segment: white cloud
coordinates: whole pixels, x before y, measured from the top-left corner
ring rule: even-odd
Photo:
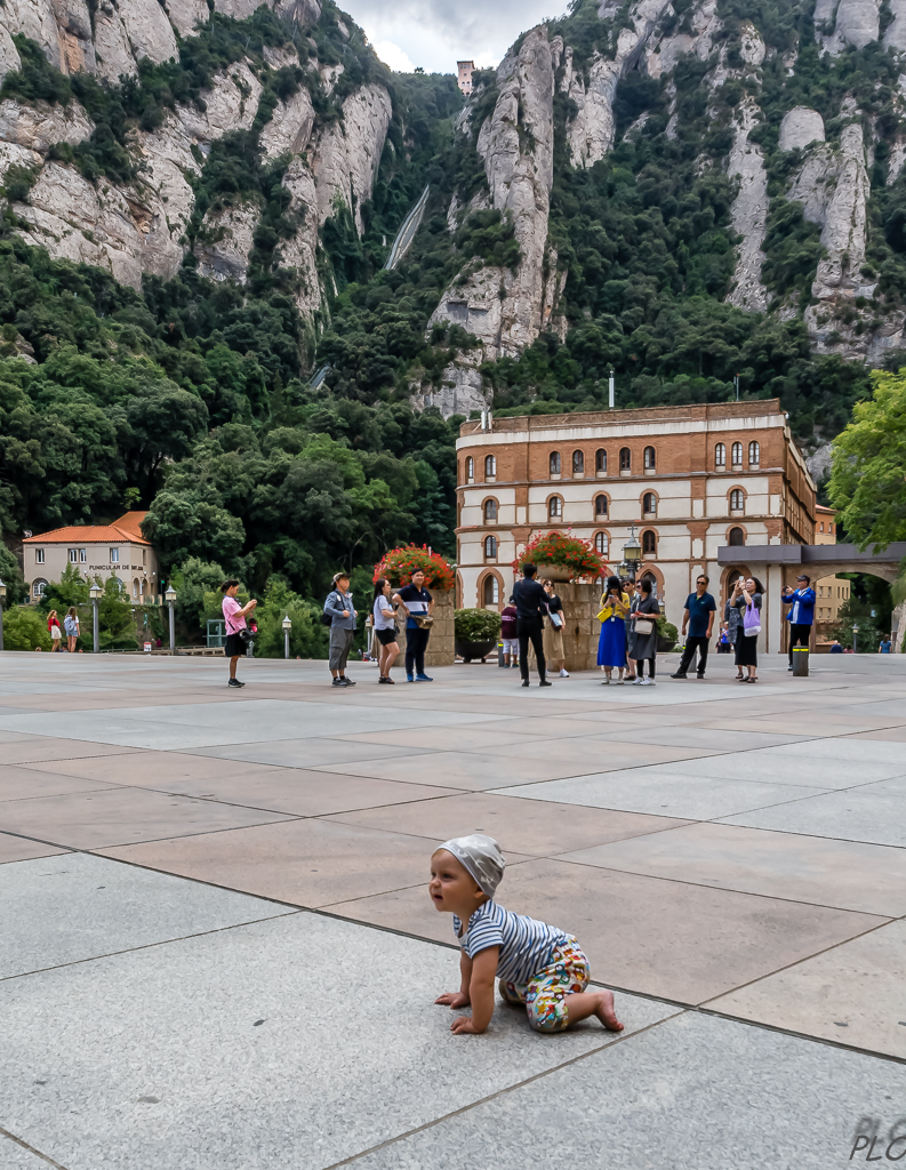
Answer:
[[[496,66],[520,33],[548,18],[556,17],[566,7],[566,0],[461,0],[397,0],[392,5],[385,0],[340,0],[340,5],[363,28],[373,45],[390,46],[406,56],[408,65],[397,66],[379,50],[379,54],[393,69],[420,66],[428,72],[453,73],[458,59],[474,59],[479,66]]]
[[[387,40],[376,41],[371,44],[379,59],[385,63],[392,70],[398,72],[412,72],[415,66],[408,54],[394,42]]]

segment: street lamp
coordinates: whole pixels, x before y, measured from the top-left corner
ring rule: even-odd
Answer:
[[[0,651],[4,651],[3,630],[3,606],[5,602],[7,594],[7,587],[4,582],[0,579]]]
[[[98,654],[99,648],[99,600],[102,594],[102,588],[96,583],[90,586],[89,592],[93,610],[93,652]]]
[[[172,585],[166,590],[165,597],[169,610],[169,651],[171,655],[175,655],[176,651],[175,646],[175,612],[174,608],[177,595]]]
[[[284,634],[284,658],[289,660],[289,655],[290,647],[289,642],[292,623],[287,614],[281,623]]]
[[[630,526],[630,537],[623,548],[623,553],[624,563],[627,569],[627,575],[634,580],[642,559],[642,547],[636,535],[635,526],[634,524]]]
[[[854,623],[852,627],[853,639],[853,654],[857,653],[857,636],[860,628],[858,624]]]

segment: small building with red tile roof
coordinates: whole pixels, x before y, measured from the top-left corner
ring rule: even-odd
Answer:
[[[68,526],[25,538],[23,542],[23,569],[31,601],[37,601],[41,597],[50,582],[59,580],[67,567],[71,566],[89,583],[99,582],[103,586],[108,579],[116,579],[133,602],[139,604],[155,601],[160,593],[158,560],[150,542],[142,536],[141,525],[147,514],[143,511],[128,511],[109,525]]]

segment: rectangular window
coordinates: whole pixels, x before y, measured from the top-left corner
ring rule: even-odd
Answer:
[[[78,563],[78,550],[71,547],[68,551],[68,556],[69,562],[73,564]]]
[[[109,553],[109,559],[111,563],[119,563],[119,548],[110,548]]]
[[[45,549],[35,549],[35,564],[45,564]]]
[[[78,550],[79,554],[79,559],[80,563],[87,563],[87,550],[83,548]]]

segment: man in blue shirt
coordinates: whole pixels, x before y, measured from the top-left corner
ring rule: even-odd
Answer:
[[[782,603],[791,607],[786,620],[790,623],[789,660],[788,670],[793,671],[793,648],[798,645],[809,648],[811,629],[814,621],[815,591],[810,585],[810,576],[801,573],[797,578],[797,587],[795,591],[789,586],[784,588],[781,599]]]
[[[670,677],[685,679],[689,667],[692,663],[697,649],[699,654],[697,676],[700,679],[704,678],[710,640],[716,607],[715,598],[706,590],[710,579],[702,574],[697,579],[695,592],[689,594],[685,604],[682,626],[682,634],[685,639],[685,647],[678,670]]]

